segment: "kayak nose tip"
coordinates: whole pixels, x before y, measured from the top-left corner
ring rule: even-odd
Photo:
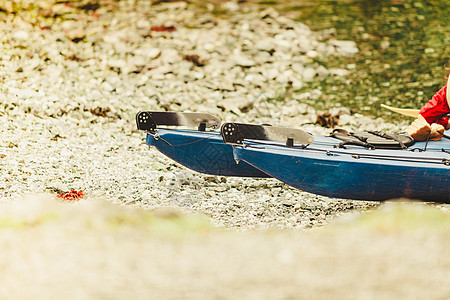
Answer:
[[[146,144],[151,147],[152,146],[156,145],[153,143],[155,143],[155,139],[153,135],[148,133],[146,137]]]

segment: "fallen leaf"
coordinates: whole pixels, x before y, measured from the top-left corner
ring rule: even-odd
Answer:
[[[82,191],[70,190],[71,191],[67,192],[58,191],[57,198],[60,198],[66,201],[70,201],[79,200],[84,198],[84,195]]]
[[[328,112],[325,113],[320,115],[317,115],[317,118],[315,124],[317,124],[323,127],[332,128],[339,124],[338,123],[340,116],[338,115],[332,115]]]
[[[78,7],[80,9],[86,11],[94,11],[98,9],[99,7],[100,9],[100,4],[97,2],[91,2],[86,4],[85,4]]]
[[[92,114],[97,116],[106,117],[107,115],[111,110],[111,109],[107,107],[105,108],[99,107],[97,107],[93,109],[88,110],[92,113]]]
[[[151,31],[164,32],[172,32],[176,30],[176,27],[174,26],[167,26],[161,25],[163,26],[153,26],[151,29]]]
[[[199,67],[202,67],[206,65],[205,61],[199,59],[201,58],[197,55],[186,55],[182,58],[185,60],[191,62],[195,65]]]
[[[70,60],[78,62],[81,62],[85,60],[80,58],[75,54],[72,54],[65,57],[66,60]]]

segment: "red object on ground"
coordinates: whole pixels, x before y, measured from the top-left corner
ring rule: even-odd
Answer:
[[[174,26],[167,26],[161,25],[163,26],[153,26],[151,29],[151,31],[164,32],[164,31],[168,32],[172,32],[176,30],[176,27]]]
[[[82,191],[71,190],[70,192],[59,192],[57,196],[57,198],[61,198],[66,201],[70,201],[82,199],[84,198],[84,195]]]

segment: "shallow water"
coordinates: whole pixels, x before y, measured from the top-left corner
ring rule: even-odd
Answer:
[[[330,78],[305,85],[303,91],[318,88],[323,91],[324,97],[318,101],[311,102],[316,108],[323,109],[331,108],[339,103],[350,108],[354,111],[388,118],[392,114],[379,107],[381,103],[401,107],[419,108],[430,99],[435,92],[446,83],[444,66],[450,59],[450,0],[319,0],[313,1],[295,0],[293,1],[258,1],[258,5],[271,6],[292,18],[305,23],[315,30],[336,29],[335,35],[340,39],[348,39],[357,42],[361,52],[351,58],[332,58],[318,59],[317,62],[328,67],[343,67],[352,70],[351,77],[343,79]],[[400,118],[393,114],[392,118]]]

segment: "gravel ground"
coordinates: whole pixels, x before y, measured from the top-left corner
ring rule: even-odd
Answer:
[[[413,217],[411,223],[428,224],[424,230],[410,231],[397,224],[395,210],[390,221],[382,218],[367,228],[357,223],[348,231],[317,229],[337,218],[369,215],[386,206],[377,203],[326,198],[295,190],[273,179],[249,179],[208,176],[195,173],[176,164],[145,144],[145,133],[136,131],[134,117],[139,110],[165,110],[209,112],[226,120],[276,124],[299,127],[314,133],[325,134],[330,130],[312,124],[321,112],[302,103],[303,99],[320,99],[321,90],[293,93],[305,82],[326,76],[346,76],[349,71],[344,69],[329,70],[315,63],[314,57],[353,56],[359,51],[352,41],[336,41],[329,32],[313,32],[306,26],[280,16],[274,11],[246,10],[233,2],[222,2],[220,9],[229,11],[225,19],[182,2],[151,5],[149,1],[100,1],[98,7],[82,2],[16,1],[0,3],[0,35],[3,47],[0,57],[0,151],[1,243],[4,247],[0,262],[3,287],[0,297],[14,299],[89,299],[96,298],[115,299],[182,298],[205,299],[286,299],[290,298],[347,299],[406,297],[410,299],[443,298],[449,294],[445,273],[449,265],[446,253],[448,237],[447,207],[433,210],[431,215],[444,218],[442,228],[420,214]],[[338,106],[331,114],[340,114],[340,127],[400,131],[406,124],[394,124],[353,113]],[[82,190],[86,198],[73,204],[55,201],[57,191]],[[313,229],[275,231],[277,229]]]
[[[291,93],[305,82],[326,76],[345,76],[350,71],[342,69],[327,70],[313,60],[319,56],[353,55],[359,51],[353,42],[335,40],[326,32],[313,32],[305,25],[280,16],[274,11],[245,10],[228,1],[221,7],[228,10],[228,19],[218,18],[211,13],[193,9],[184,2],[166,3],[151,6],[147,1],[101,2],[94,13],[79,3],[57,4],[47,0],[28,7],[26,1],[21,3],[23,10],[1,14],[3,50],[0,57],[1,91],[1,121],[2,137],[0,144],[1,163],[0,191],[3,201],[18,199],[25,193],[83,190],[85,197],[101,197],[120,204],[131,204],[147,208],[172,207],[208,215],[215,224],[227,227],[250,228],[308,228],[323,224],[343,212],[374,207],[376,203],[330,199],[295,190],[271,179],[216,178],[197,174],[174,163],[144,144],[145,133],[135,131],[134,115],[140,110],[154,110],[195,111],[212,113],[227,121],[260,122],[300,127],[314,133],[326,133],[330,130],[312,125],[320,112],[302,103],[301,99],[317,99],[321,97],[319,89],[301,93]],[[340,114],[340,125],[345,128],[398,130],[398,126],[357,114],[350,114],[348,109],[337,107],[331,114]],[[3,11],[14,9],[4,6]]]

